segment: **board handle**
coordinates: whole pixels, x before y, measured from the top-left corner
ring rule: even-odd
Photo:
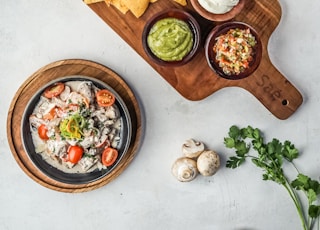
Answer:
[[[291,116],[299,107],[303,103],[303,98],[301,94],[289,80],[285,77],[273,66],[271,62],[265,60],[253,74],[244,81],[245,83],[241,86],[254,95],[273,115],[282,120],[284,120]],[[267,69],[269,70],[266,72],[261,70]]]

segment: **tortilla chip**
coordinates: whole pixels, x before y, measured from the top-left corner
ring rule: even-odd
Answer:
[[[121,13],[126,14],[129,9],[132,12],[134,16],[138,18],[144,14],[144,13],[147,9],[149,5],[149,3],[154,3],[158,1],[159,0],[82,0],[87,4],[95,3],[99,2],[103,2],[104,1],[108,7],[113,6],[121,12]],[[187,6],[187,0],[172,0],[183,6]]]
[[[104,0],[107,6],[110,7],[111,4],[113,0]]]
[[[173,0],[183,6],[186,6],[187,5],[187,1],[185,0]]]
[[[87,4],[88,4],[100,2],[105,1],[103,0],[82,0]]]
[[[132,1],[134,0],[122,0],[122,3],[138,18],[145,12],[148,7],[149,3],[149,0],[138,0]]]
[[[111,2],[111,6],[112,5],[118,9],[121,13],[126,14],[127,11],[129,10],[128,7],[127,7],[123,4],[122,0],[108,0]]]

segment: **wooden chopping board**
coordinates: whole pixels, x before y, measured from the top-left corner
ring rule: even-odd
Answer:
[[[196,13],[189,2],[187,6],[183,7],[172,0],[158,0],[156,3],[150,4],[146,12],[139,19],[129,12],[124,15],[113,7],[109,7],[103,2],[94,3],[87,5],[98,15],[123,39],[159,73],[163,78],[185,98],[194,101],[201,100],[209,96],[222,88],[234,86],[240,87],[248,91],[254,96],[273,114],[280,119],[286,119],[295,112],[302,103],[303,99],[302,96],[292,83],[275,68],[271,62],[268,53],[267,47],[270,36],[279,23],[281,16],[281,8],[278,0],[247,0],[246,4],[242,12],[232,20],[247,23],[256,29],[261,39],[263,49],[262,60],[259,67],[252,75],[247,78],[239,80],[230,80],[224,79],[215,74],[208,66],[206,60],[203,46],[195,58],[189,63],[180,67],[162,67],[150,61],[144,51],[141,38],[143,29],[147,21],[156,13],[172,7],[184,9],[192,14],[199,22],[202,32],[202,39],[203,45],[207,34],[217,24],[206,20]]]

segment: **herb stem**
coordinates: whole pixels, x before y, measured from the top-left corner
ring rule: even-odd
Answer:
[[[303,229],[305,230],[309,230],[308,222],[307,224],[306,221],[303,211],[303,210],[300,199],[299,199],[288,181],[286,181],[287,183],[283,185],[289,194],[294,203],[299,216],[302,224]]]
[[[294,163],[294,162],[291,161],[290,163],[291,163],[297,172],[299,175],[300,173],[300,171],[299,170]]]
[[[316,226],[319,230],[320,226],[320,198],[320,183],[316,180],[314,180],[300,172],[293,162],[294,159],[298,158],[299,152],[289,140],[282,143],[274,137],[271,142],[265,143],[260,130],[250,126],[241,129],[234,125],[229,130],[229,136],[224,138],[224,142],[226,147],[235,149],[236,155],[229,158],[226,165],[229,168],[236,168],[245,162],[246,158],[250,158],[253,164],[263,170],[263,180],[273,181],[278,184],[284,186],[292,200],[296,208],[303,230],[313,230]],[[284,163],[290,163],[298,174],[296,178],[291,182],[284,172]],[[304,208],[304,204],[300,198],[298,191],[301,191],[308,202],[308,206]],[[252,145],[257,154],[253,156],[248,154]],[[246,140],[251,139],[250,145]],[[303,209],[307,207],[307,211]]]
[[[301,203],[301,201],[299,200],[297,195],[295,195],[298,205],[299,203],[300,208],[299,208],[296,206],[298,210],[297,211],[299,212],[300,220],[302,215],[303,217],[303,223],[304,229],[306,225],[307,229],[312,229],[312,224],[313,226],[312,221],[313,223],[312,218],[311,219],[309,215],[307,221],[304,215],[303,216],[303,212],[302,208],[303,210]],[[299,170],[294,163],[294,162],[290,161],[292,162],[290,162],[291,164],[297,172],[299,175],[300,173],[300,171]],[[289,182],[287,181],[288,185],[289,183],[290,188],[292,191],[292,193],[296,194],[294,190],[291,186]],[[312,205],[311,204],[309,200],[308,202],[308,206]],[[307,198],[308,194],[305,191],[304,192]]]

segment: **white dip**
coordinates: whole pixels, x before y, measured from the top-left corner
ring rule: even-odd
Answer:
[[[216,14],[223,14],[229,12],[235,6],[239,3],[239,0],[198,0],[199,4],[205,9],[209,12]]]

